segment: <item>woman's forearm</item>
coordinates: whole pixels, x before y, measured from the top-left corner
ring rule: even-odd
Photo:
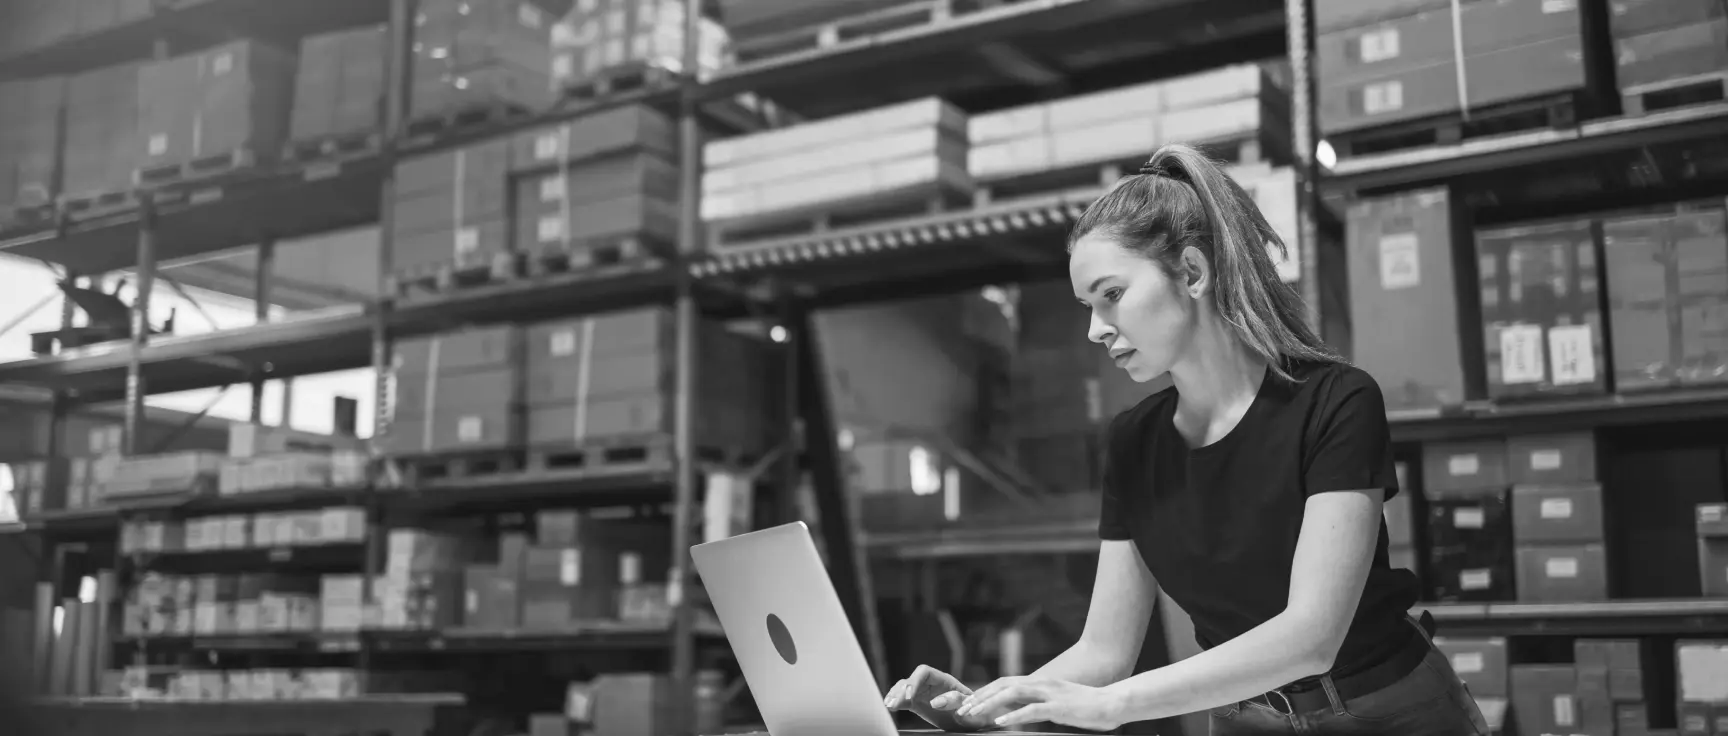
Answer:
[[[1326,671],[1332,655],[1323,654],[1310,626],[1305,626],[1285,613],[1227,642],[1182,661],[1128,678],[1109,686],[1121,706],[1124,723],[1172,717],[1242,701],[1305,677]]]
[[[1032,677],[1060,680],[1096,687],[1104,687],[1120,680],[1132,671],[1133,659],[1124,660],[1123,653],[1106,651],[1097,645],[1082,639],[1032,673]]]

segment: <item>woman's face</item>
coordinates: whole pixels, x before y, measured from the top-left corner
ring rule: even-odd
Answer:
[[[1149,381],[1169,371],[1177,358],[1185,352],[1194,332],[1197,302],[1192,291],[1196,287],[1166,275],[1160,265],[1121,246],[1115,238],[1095,231],[1081,238],[1071,251],[1069,264],[1071,284],[1077,298],[1092,311],[1088,338],[1104,346],[1117,366],[1138,382]]]

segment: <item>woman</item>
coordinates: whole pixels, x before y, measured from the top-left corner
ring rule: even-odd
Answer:
[[[1077,299],[1091,311],[1089,333],[1136,382],[1170,373],[1174,384],[1115,418],[1109,430],[1100,526],[1101,550],[1090,610],[1080,641],[1030,676],[1002,678],[972,693],[950,675],[923,666],[889,690],[888,707],[912,711],[943,730],[969,730],[1050,722],[1096,731],[1209,709],[1213,734],[1480,734],[1487,730],[1469,692],[1408,610],[1417,598],[1414,575],[1388,566],[1382,504],[1397,488],[1382,394],[1371,377],[1333,355],[1306,324],[1300,299],[1277,275],[1267,242],[1282,244],[1245,191],[1195,148],[1171,145],[1090,207],[1069,237],[1070,277]],[[1192,616],[1202,654],[1130,677],[1160,587]]]

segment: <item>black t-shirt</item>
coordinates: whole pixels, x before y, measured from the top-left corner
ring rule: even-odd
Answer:
[[[1389,500],[1398,490],[1382,393],[1368,373],[1346,364],[1297,362],[1286,369],[1298,382],[1284,381],[1268,370],[1254,401],[1233,430],[1213,444],[1192,450],[1172,422],[1178,396],[1174,386],[1149,397],[1113,420],[1107,442],[1100,535],[1104,540],[1132,540],[1162,589],[1193,618],[1198,644],[1207,649],[1236,637],[1280,613],[1286,607],[1294,553],[1308,496],[1318,493],[1381,488]],[[1415,630],[1404,621],[1420,587],[1412,572],[1389,568],[1386,527],[1382,520],[1372,566],[1351,627],[1333,666],[1340,675],[1370,665],[1408,640]]]

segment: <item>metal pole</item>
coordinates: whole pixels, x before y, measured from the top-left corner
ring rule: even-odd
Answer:
[[[156,271],[155,244],[155,214],[150,203],[146,202],[141,207],[137,249],[137,279],[131,317],[131,345],[126,382],[126,401],[123,432],[123,451],[128,456],[144,452],[139,431],[145,417],[145,398],[148,390],[142,372],[142,353],[147,344],[150,329],[149,308]]]
[[[682,70],[686,80],[680,98],[680,183],[679,256],[676,260],[677,295],[676,306],[676,372],[674,430],[675,507],[672,534],[672,566],[668,602],[672,609],[672,684],[675,702],[671,733],[681,735],[695,733],[695,642],[692,611],[688,589],[691,578],[689,555],[696,515],[698,473],[695,461],[694,432],[695,374],[699,367],[696,353],[697,311],[687,259],[700,250],[700,185],[702,144],[697,105],[692,94],[700,58],[702,0],[685,0]]]
[[[1291,68],[1291,115],[1297,186],[1298,243],[1287,244],[1300,260],[1300,288],[1306,307],[1309,322],[1318,335],[1322,329],[1319,240],[1317,222],[1319,206],[1319,169],[1316,156],[1317,125],[1313,62],[1312,0],[1286,0],[1288,51]]]
[[[781,479],[774,518],[774,524],[790,523],[800,519],[799,494],[802,484],[801,458],[803,453],[798,356],[794,341],[801,338],[794,331],[798,318],[798,308],[790,291],[784,289],[780,295],[779,322],[786,341],[781,345],[783,358],[782,364],[781,419],[786,432],[787,451],[781,461]]]
[[[272,294],[271,289],[275,256],[275,242],[267,237],[258,245],[258,257],[255,278],[255,320],[258,325],[269,322]],[[250,421],[254,424],[262,424],[263,400],[266,381],[263,374],[253,376],[251,383]]]

